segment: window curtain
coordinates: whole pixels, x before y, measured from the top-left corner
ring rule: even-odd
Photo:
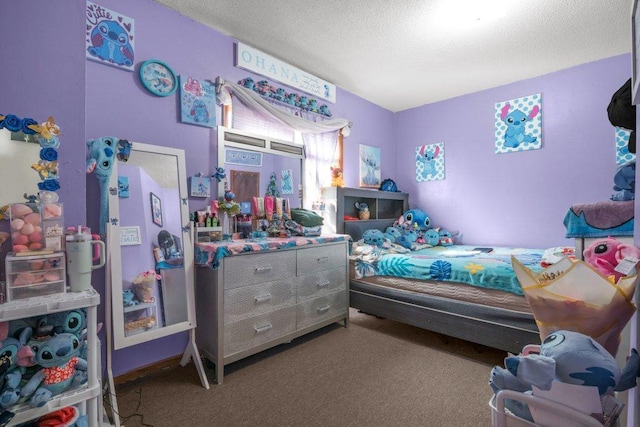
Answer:
[[[322,187],[330,185],[331,177],[330,168],[333,164],[339,131],[346,137],[349,133],[349,123],[347,119],[339,118],[331,118],[325,119],[318,114],[302,111],[298,108],[284,105],[265,99],[253,91],[235,83],[218,78],[216,82],[219,101],[224,105],[232,104],[232,99],[240,102],[233,102],[233,127],[249,131],[257,131],[256,126],[260,127],[261,132],[272,137],[294,141],[293,136],[289,132],[301,132],[305,150],[305,184],[303,206],[309,208],[313,200],[319,199]]]

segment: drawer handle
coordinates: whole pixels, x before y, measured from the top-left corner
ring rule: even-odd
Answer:
[[[267,272],[272,270],[272,267],[270,266],[257,266],[259,267],[255,267],[255,271],[259,273],[263,272]]]
[[[257,303],[261,303],[269,300],[273,297],[272,296],[271,294],[264,294],[266,295],[256,296],[255,298],[255,302]]]
[[[317,309],[318,314],[323,314],[327,312],[330,308],[330,305],[326,305],[328,306],[321,307]]]
[[[273,327],[272,324],[266,324],[266,325],[259,327],[255,327],[256,334],[257,333],[261,333],[265,332],[269,330]]]
[[[325,281],[317,283],[317,287],[320,288],[322,288],[328,286],[331,282],[328,280]]]
[[[317,261],[319,264],[323,263],[327,263],[329,261],[329,257],[321,257],[317,259]]]

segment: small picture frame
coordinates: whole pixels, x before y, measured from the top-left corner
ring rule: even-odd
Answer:
[[[195,175],[190,177],[190,196],[195,197],[206,198],[210,196],[211,179],[208,177]]]
[[[162,208],[161,203],[161,199],[156,195],[152,192],[150,192],[150,197],[151,209],[152,219],[153,223],[161,227],[163,226]]]

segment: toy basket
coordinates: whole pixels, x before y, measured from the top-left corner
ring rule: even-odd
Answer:
[[[370,211],[359,211],[358,214],[360,220],[369,220],[370,216]]]

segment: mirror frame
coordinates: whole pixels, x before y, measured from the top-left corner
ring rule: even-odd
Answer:
[[[22,132],[28,135],[33,135],[37,138],[40,146],[39,157],[30,167],[39,175],[40,180],[37,184],[38,191],[32,195],[25,191],[25,195],[30,196],[37,196],[39,192],[44,191],[56,192],[60,188],[59,179],[59,148],[60,142],[58,138],[60,135],[60,129],[55,123],[53,117],[50,115],[46,122],[39,124],[33,119],[28,117],[22,118],[12,114],[0,115],[0,130],[5,129],[9,132]],[[0,219],[4,217],[3,212],[9,205],[2,206],[2,204],[9,203],[25,202],[24,201],[14,200],[4,201],[0,200]]]
[[[108,265],[106,270],[107,274],[107,285],[110,289],[110,296],[112,317],[111,322],[114,349],[120,349],[196,328],[194,281],[194,259],[193,236],[189,214],[185,156],[184,150],[135,142],[132,142],[130,160],[137,152],[144,153],[162,154],[176,157],[178,176],[178,185],[180,201],[182,240],[184,260],[185,284],[187,311],[187,320],[177,323],[152,329],[129,336],[125,336],[124,317],[122,264],[121,266],[122,254],[120,240],[119,207],[118,186],[117,181],[119,160],[114,167],[110,178],[109,191],[109,221],[107,225],[107,253]],[[158,303],[157,310],[157,315],[161,312],[162,308]],[[149,203],[146,199],[140,203]]]
[[[253,151],[280,156],[294,158],[300,160],[300,184],[297,195],[299,199],[299,207],[303,207],[303,193],[305,178],[305,158],[306,158],[304,146],[287,141],[268,137],[257,134],[221,126],[218,126],[218,137],[217,141],[218,149],[218,167],[224,168],[227,175],[226,180],[230,181],[229,171],[225,168],[225,148],[236,148],[247,151]],[[225,180],[221,180],[218,184],[218,197],[223,197],[225,190]],[[294,188],[294,196],[296,195]]]

